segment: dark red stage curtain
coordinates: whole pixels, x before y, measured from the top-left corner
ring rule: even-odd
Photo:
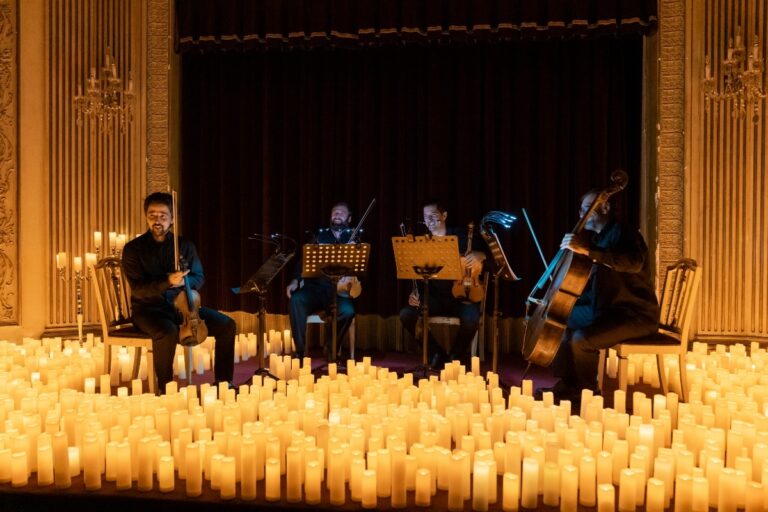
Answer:
[[[363,49],[316,48],[306,51],[191,53],[183,54],[181,162],[183,233],[196,242],[209,279],[203,292],[204,302],[226,310],[256,310],[256,298],[234,295],[229,289],[244,282],[269,255],[269,249],[247,239],[249,233],[282,233],[303,242],[305,231],[327,226],[330,206],[337,200],[349,201],[357,219],[373,197],[379,201],[365,227],[365,240],[373,244],[372,266],[357,308],[364,313],[395,314],[405,301],[411,283],[396,281],[390,237],[398,234],[398,225],[405,219],[421,220],[421,202],[427,197],[441,197],[448,206],[450,225],[477,221],[488,210],[504,210],[521,218],[502,238],[515,271],[524,278],[522,282],[502,284],[503,314],[520,316],[525,296],[544,269],[519,212],[526,207],[549,259],[555,254],[563,234],[575,224],[579,194],[590,187],[605,184],[614,168],[625,168],[631,183],[619,199],[629,221],[637,223],[640,167],[642,36],[440,45],[380,46]],[[271,285],[268,311],[286,312],[285,273]]]
[[[177,48],[181,51],[217,51],[231,49],[248,50],[293,47],[347,47],[412,43],[442,43],[460,40],[480,41],[485,40],[500,41],[528,38],[586,37],[607,34],[647,33],[657,25],[657,0],[330,0],[177,0]]]

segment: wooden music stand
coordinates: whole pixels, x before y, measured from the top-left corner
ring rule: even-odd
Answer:
[[[395,258],[398,279],[419,279],[423,281],[424,287],[424,292],[421,297],[420,310],[422,317],[422,364],[411,369],[406,372],[413,373],[420,370],[425,377],[428,372],[436,371],[428,367],[428,316],[429,288],[428,283],[429,279],[450,280],[454,281],[462,278],[463,274],[461,260],[458,249],[458,238],[452,235],[439,237],[427,236],[392,237],[392,241]]]
[[[343,277],[353,276],[358,277],[363,276],[367,271],[370,252],[370,243],[358,243],[356,244],[305,244],[303,248],[302,271],[302,278],[315,278],[324,276],[330,278],[333,283],[333,300],[331,304],[332,322],[332,349],[328,362],[335,362],[337,351],[337,289],[339,280]],[[322,365],[320,370],[328,365]]]

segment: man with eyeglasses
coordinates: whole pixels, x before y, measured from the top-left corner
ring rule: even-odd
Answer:
[[[466,356],[471,342],[479,327],[480,317],[480,303],[454,298],[452,291],[454,282],[449,280],[429,280],[429,290],[428,315],[433,316],[450,316],[459,318],[460,326],[451,346],[450,355],[437,343],[431,333],[428,334],[428,347],[430,364],[433,369],[441,369],[446,361],[459,359],[466,363]],[[466,229],[447,226],[446,222],[448,215],[446,208],[438,201],[432,200],[425,203],[423,207],[423,215],[424,223],[432,236],[443,236],[454,235],[458,237],[459,253],[465,255],[468,239]],[[420,317],[419,307],[420,303],[419,296],[412,292],[409,296],[408,305],[401,309],[400,318],[402,325],[412,336],[416,337],[416,324]],[[461,258],[464,268],[473,270],[473,274],[480,272],[487,257],[487,246],[478,236],[473,243],[473,250]]]
[[[610,202],[606,201],[589,215],[585,223],[585,230],[578,234],[565,234],[560,248],[587,256],[593,260],[591,274],[582,294],[577,300],[568,320],[566,331],[552,365],[555,375],[561,379],[554,387],[536,390],[538,394],[551,390],[557,400],[567,399],[576,404],[580,403],[582,388],[595,390],[600,349],[608,348],[624,340],[642,337],[658,331],[659,308],[652,280],[646,243],[639,232],[615,220]],[[586,215],[600,191],[594,188],[581,197],[579,212],[580,217]]]
[[[199,290],[204,281],[203,268],[193,243],[182,238],[178,240],[180,258],[187,270],[175,271],[173,232],[169,231],[174,221],[172,214],[172,197],[169,193],[158,192],[148,195],[143,204],[148,230],[124,246],[122,257],[122,267],[131,288],[132,323],[153,339],[153,360],[158,383],[158,390],[163,394],[167,383],[173,379],[173,362],[179,335],[180,315],[174,305],[174,299],[183,290],[185,277],[192,289]],[[227,382],[230,388],[234,388],[232,382],[234,366],[234,342],[236,327],[234,320],[212,308],[200,307],[199,315],[216,341],[214,371],[216,382]]]

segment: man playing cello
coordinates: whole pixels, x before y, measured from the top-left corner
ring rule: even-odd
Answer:
[[[536,391],[552,391],[557,400],[566,399],[576,403],[580,402],[582,388],[595,389],[600,349],[608,348],[622,341],[652,334],[658,329],[659,307],[652,282],[647,247],[641,233],[619,223],[614,219],[610,201],[605,201],[587,218],[583,231],[577,234],[567,233],[560,244],[562,249],[586,256],[592,260],[592,269],[584,291],[578,299],[569,316],[566,329],[553,363],[554,374],[561,379],[554,387]],[[599,190],[591,190],[582,196],[580,204],[580,217],[584,217],[598,194]]]

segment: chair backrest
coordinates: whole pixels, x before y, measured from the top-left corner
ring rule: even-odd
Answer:
[[[695,260],[689,259],[682,259],[667,268],[666,276],[660,302],[660,328],[680,335],[683,346],[687,343],[690,326],[693,315],[693,309],[698,293],[701,276],[701,269]]]
[[[131,316],[130,299],[130,287],[124,275],[120,259],[116,257],[106,257],[97,262],[93,269],[92,280],[104,336],[111,330],[118,329],[122,326],[128,326],[132,325],[130,320]]]

